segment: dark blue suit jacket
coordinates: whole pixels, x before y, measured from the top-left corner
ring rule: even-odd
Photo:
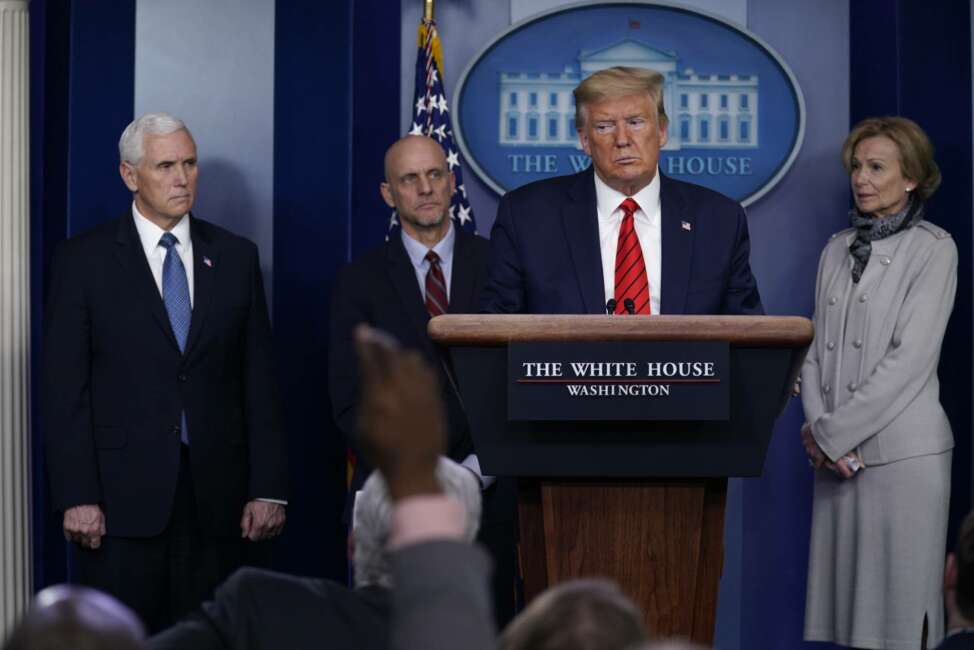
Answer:
[[[289,575],[247,567],[237,571],[215,590],[211,600],[204,602],[199,610],[149,640],[148,647],[154,650],[257,650],[263,648],[278,648],[290,650],[318,650],[324,646],[332,650],[384,650],[389,648],[390,591],[382,587],[370,586],[353,590],[332,581]]]
[[[576,174],[539,181],[511,191],[501,199],[491,237],[491,255],[488,278],[481,302],[482,310],[491,313],[605,314],[605,300],[593,169]],[[662,211],[662,273],[661,314],[763,314],[763,308],[749,262],[749,239],[745,214],[740,205],[715,191],[661,176],[660,196]]]
[[[458,463],[475,450],[460,395],[448,378],[449,355],[432,342],[427,333],[428,315],[414,269],[398,232],[389,241],[365,253],[342,268],[338,273],[332,294],[329,351],[329,388],[334,419],[350,446],[358,452],[358,409],[361,399],[360,379],[353,338],[353,328],[360,323],[366,323],[390,333],[405,347],[420,351],[439,376],[446,408],[448,431],[447,455]],[[487,240],[457,228],[453,257],[449,314],[476,313],[486,276],[489,247]],[[501,480],[484,493],[483,523],[508,525],[513,520],[515,499],[513,481]],[[359,453],[350,485],[350,495],[361,488],[372,469]],[[492,532],[482,525],[480,538],[493,548],[494,542],[486,537]],[[513,532],[504,543],[513,547]],[[346,507],[346,521],[350,518],[350,508]]]
[[[360,379],[353,338],[353,328],[361,322],[391,333],[404,347],[419,350],[438,373],[447,410],[449,437],[447,455],[459,462],[474,450],[467,421],[461,402],[446,373],[448,358],[427,336],[427,325],[430,319],[413,267],[398,232],[385,243],[365,253],[339,270],[332,294],[329,351],[329,388],[334,418],[349,444],[357,451],[358,408],[361,398]],[[453,257],[449,313],[475,313],[486,276],[488,241],[457,228]],[[360,454],[349,489],[352,493],[361,488],[371,469]]]
[[[193,481],[199,522],[210,535],[240,537],[239,521],[246,501],[255,498],[287,498],[286,442],[279,425],[272,366],[270,328],[256,245],[223,229],[193,217],[190,222],[194,261],[194,304],[185,353],[180,352],[130,212],[62,244],[55,253],[45,315],[44,368],[44,422],[47,463],[53,506],[60,511],[79,504],[101,504],[109,536],[150,537],[161,533],[169,522],[180,462],[180,419],[185,410],[189,432]]]

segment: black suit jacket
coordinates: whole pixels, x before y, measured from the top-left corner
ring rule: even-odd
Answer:
[[[593,168],[581,173],[535,182],[507,193],[500,201],[491,237],[491,256],[489,278],[482,297],[482,310],[493,313],[605,314],[605,299]],[[763,308],[749,263],[749,241],[746,218],[741,206],[723,195],[703,187],[671,179],[660,174],[662,257],[661,314],[763,314]]]
[[[148,646],[154,650],[259,650],[273,648],[295,650],[328,648],[334,650],[385,650],[388,646],[390,606],[388,589],[373,586],[352,590],[331,581],[293,576],[250,568],[239,569],[217,589],[212,600],[204,603],[198,612],[151,639]]]
[[[405,347],[419,350],[438,371],[448,414],[448,456],[459,462],[474,450],[461,400],[447,377],[448,358],[428,337],[426,330],[429,318],[413,266],[398,233],[390,240],[348,264],[339,271],[332,295],[329,359],[329,385],[334,418],[352,448],[356,450],[357,412],[361,397],[358,367],[351,333],[357,324],[366,323],[390,333]],[[452,262],[449,313],[477,313],[479,295],[485,281],[489,247],[487,240],[457,228]],[[371,469],[359,455],[350,489],[352,493],[361,487]]]
[[[130,211],[120,218],[63,243],[55,253],[45,317],[44,380],[46,452],[53,505],[58,511],[80,504],[100,503],[105,513],[108,535],[146,538],[161,533],[169,519],[180,459],[180,418],[185,410],[190,439],[190,454],[199,520],[208,534],[238,536],[242,508],[250,498],[286,498],[285,441],[279,427],[272,366],[271,335],[256,245],[193,216],[190,223],[194,262],[194,307],[184,355],[179,351],[162,298],[152,276]]]

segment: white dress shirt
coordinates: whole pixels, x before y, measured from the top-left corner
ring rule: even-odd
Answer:
[[[660,178],[658,169],[651,183],[631,197],[641,208],[634,213],[634,227],[640,243],[649,283],[651,314],[660,314],[661,295],[661,222]],[[605,295],[605,301],[615,298],[615,265],[619,232],[624,214],[619,206],[628,197],[610,187],[595,173],[594,175],[597,201],[598,223]]]
[[[431,249],[422,243],[409,236],[404,229],[400,228],[401,237],[408,256],[414,268],[422,296],[425,303],[426,277],[431,264],[425,258],[430,249],[440,257],[440,266],[445,280],[446,290],[448,301],[450,296],[453,255],[456,237],[451,219],[448,231],[444,238]]]
[[[430,249],[424,244],[414,239],[406,233],[405,229],[400,228],[402,242],[414,269],[422,297],[425,303],[426,277],[431,264],[424,258],[431,249],[440,257],[440,265],[445,281],[448,300],[451,288],[452,264],[456,238],[456,233],[451,219],[447,233],[442,240]],[[485,476],[481,470],[478,457],[474,454],[470,454],[460,463],[475,474],[479,481],[482,489],[486,489],[497,479],[492,476]]]
[[[154,280],[161,297],[163,295],[162,276],[165,257],[167,252],[166,248],[160,245],[160,240],[166,231],[142,215],[133,201],[132,212],[136,228]],[[192,308],[194,301],[194,274],[192,242],[190,234],[190,217],[188,213],[181,217],[179,221],[170,231],[178,240],[175,249],[181,260],[185,269],[191,304]],[[287,505],[287,500],[258,498],[255,500]]]

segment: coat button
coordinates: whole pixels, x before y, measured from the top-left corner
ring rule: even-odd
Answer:
[[[884,256],[880,258],[880,261],[882,265],[886,266],[890,265],[892,259],[886,256]]]
[[[187,377],[185,374],[180,373],[177,378],[178,378],[178,381],[182,382],[186,382],[188,378]]]
[[[859,298],[859,302],[864,303],[866,302],[868,298],[867,294],[861,294]]]
[[[833,296],[829,298],[828,303],[831,307],[831,305],[835,305],[837,302],[837,298],[834,296]]]
[[[861,339],[858,339],[853,342],[853,347],[857,349],[861,348],[863,343]]]
[[[823,392],[827,394],[830,393],[831,389],[831,387],[829,384],[825,384],[823,387]]]
[[[832,350],[835,348],[835,344],[833,341],[829,341],[826,345],[827,349],[831,351]]]
[[[858,387],[858,385],[854,382],[850,382],[847,387],[850,392],[854,392]]]

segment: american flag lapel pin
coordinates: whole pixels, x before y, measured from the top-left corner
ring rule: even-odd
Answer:
[[[209,257],[205,256],[203,256],[202,260],[204,265],[205,265],[210,268],[214,268],[214,264],[213,262]]]
[[[687,231],[689,231],[688,232],[692,230],[692,225],[687,221],[681,221],[681,226],[682,230]]]

